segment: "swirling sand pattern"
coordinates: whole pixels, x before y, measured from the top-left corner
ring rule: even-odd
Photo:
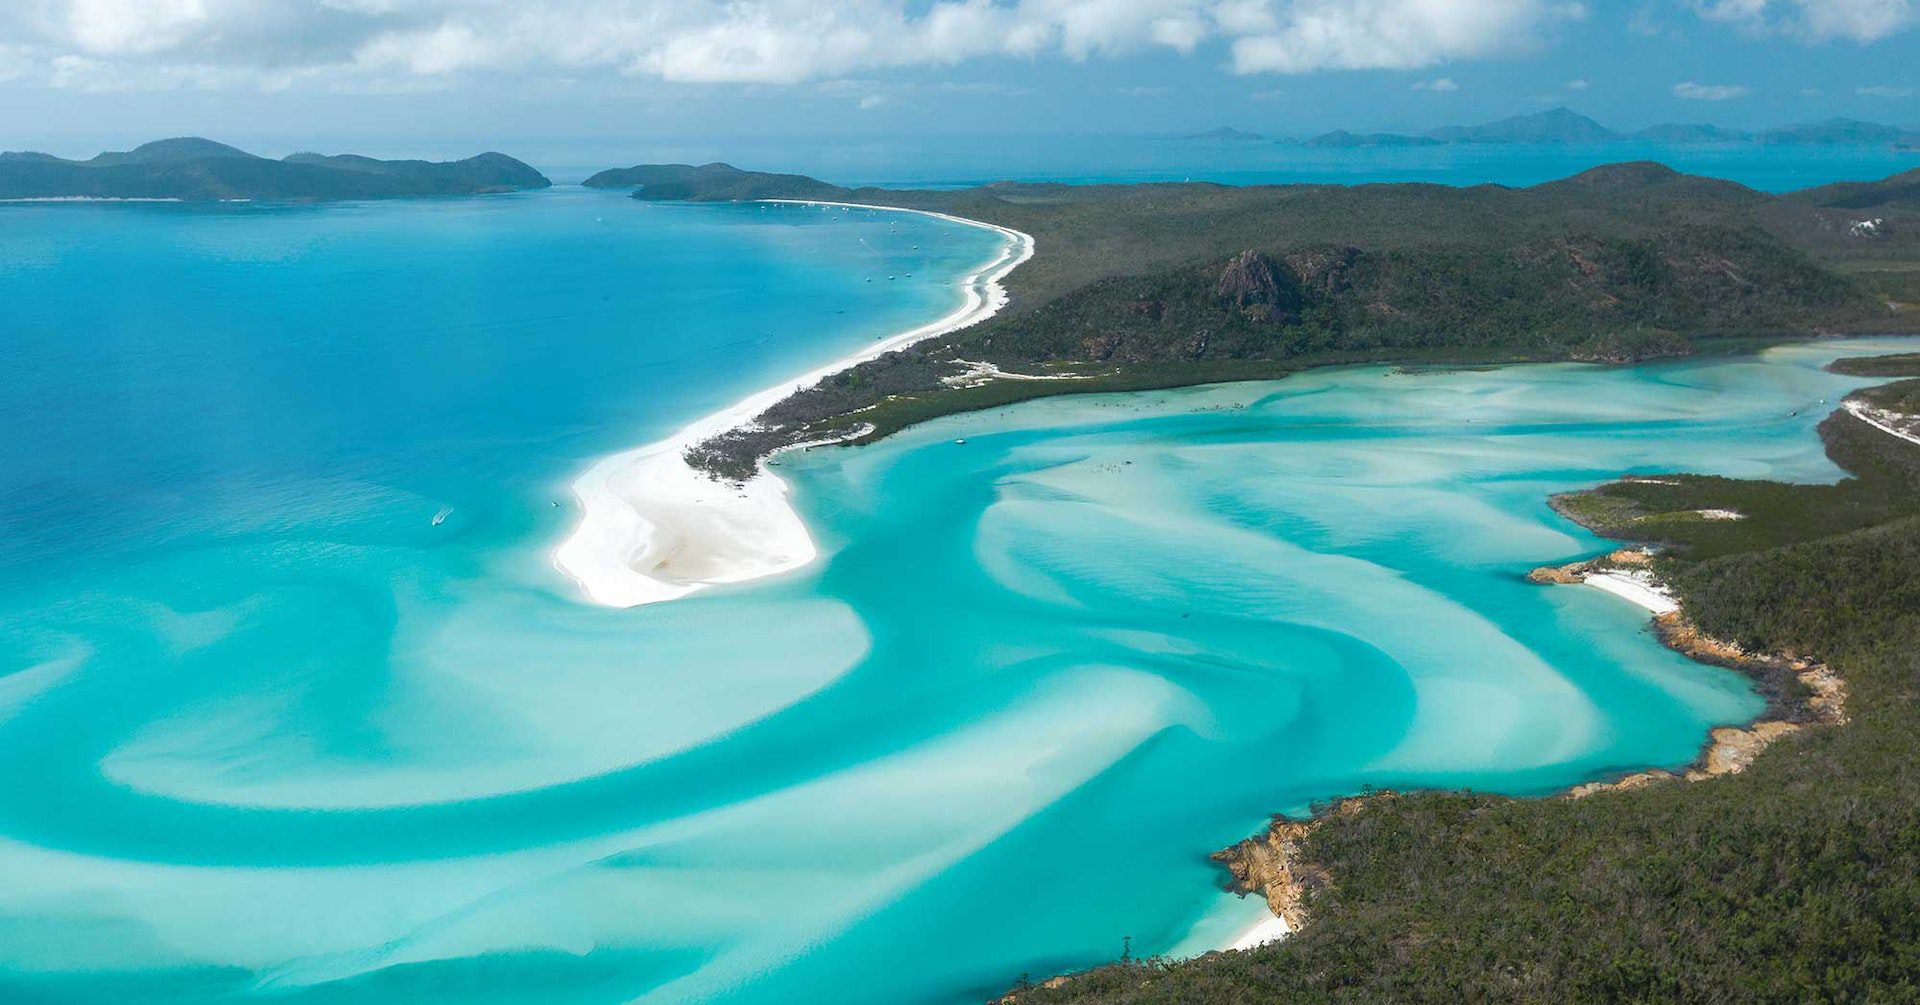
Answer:
[[[878,1002],[975,1000],[1017,978],[1109,959],[1128,935],[1144,953],[1177,946],[1222,909],[1204,853],[1253,832],[1268,813],[1365,786],[1462,785],[1534,794],[1616,770],[1689,761],[1709,726],[1750,716],[1760,703],[1735,676],[1685,662],[1648,638],[1641,613],[1599,592],[1532,588],[1518,574],[1602,546],[1545,509],[1546,494],[1634,470],[1701,469],[1743,476],[1834,478],[1811,427],[1852,382],[1818,369],[1833,354],[1893,351],[1896,343],[1829,344],[1620,370],[1566,365],[1410,375],[1374,368],[1321,372],[1274,384],[1054,400],[936,422],[868,448],[791,454],[784,467],[824,557],[792,575],[626,612],[585,606],[539,558],[559,523],[520,524],[485,548],[441,551],[370,515],[405,506],[410,528],[433,509],[370,492],[359,522],[293,520],[131,552],[83,577],[20,587],[4,609],[0,724],[0,992],[70,1001]]]

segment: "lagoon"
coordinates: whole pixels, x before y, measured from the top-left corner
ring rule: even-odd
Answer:
[[[1913,349],[1914,340],[1827,342],[1626,368],[1551,365],[1456,371],[1345,367],[1269,383],[1048,400],[936,421],[866,448],[816,450],[779,459],[823,556],[789,575],[626,611],[590,606],[547,559],[571,520],[566,483],[596,456],[653,439],[754,389],[951,310],[955,280],[997,252],[995,235],[918,218],[791,207],[648,206],[608,194],[561,190],[485,199],[324,207],[7,207],[0,251],[0,322],[12,338],[0,503],[0,875],[0,991],[26,1000],[204,1002],[970,1001],[1035,976],[1115,957],[1223,944],[1259,907],[1221,895],[1206,853],[1255,832],[1269,815],[1370,786],[1468,786],[1525,795],[1693,756],[1707,729],[1761,707],[1739,676],[1685,661],[1650,638],[1642,611],[1593,589],[1533,587],[1521,574],[1606,547],[1546,508],[1546,495],[1636,471],[1833,480],[1812,427],[1857,380],[1820,369],[1833,356]]]

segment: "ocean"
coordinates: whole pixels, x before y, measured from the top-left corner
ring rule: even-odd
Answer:
[[[1206,853],[1258,831],[1268,815],[1369,786],[1460,786],[1533,795],[1599,776],[1690,761],[1709,727],[1750,717],[1762,704],[1738,675],[1685,661],[1650,638],[1644,612],[1593,589],[1527,585],[1521,574],[1607,546],[1549,511],[1545,496],[1631,471],[1702,470],[1743,477],[1834,479],[1812,427],[1855,381],[1820,369],[1832,356],[1910,349],[1915,341],[1836,342],[1626,368],[1556,365],[1457,371],[1345,367],[1273,383],[1048,400],[930,423],[870,447],[789,454],[779,461],[823,557],[793,574],[625,611],[588,605],[549,558],[576,518],[567,484],[598,456],[655,439],[752,391],[953,310],[957,280],[997,253],[997,235],[928,218],[791,206],[657,206],[567,187],[512,196],[318,206],[0,206],[0,328],[8,337],[0,468],[0,992],[8,1000],[78,1002],[961,1002],[1121,953],[1189,952],[1226,943],[1264,908],[1223,894]]]

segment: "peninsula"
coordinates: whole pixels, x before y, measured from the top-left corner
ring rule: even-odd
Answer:
[[[1067,185],[1001,183],[959,191],[852,190],[802,176],[745,171],[728,165],[649,165],[600,173],[585,183],[647,200],[814,200],[943,213],[1032,236],[1038,253],[1006,279],[1009,308],[978,324],[917,342],[818,381],[688,450],[689,463],[718,477],[745,482],[774,451],[801,442],[872,439],[933,416],[1061,393],[1144,389],[1278,376],[1312,366],[1378,360],[1407,362],[1626,361],[1691,353],[1744,340],[1899,330],[1920,294],[1920,169],[1870,183],[1844,183],[1778,195],[1639,162],[1610,165],[1528,189],[1400,184],[1359,186]]]
[[[172,201],[266,200],[271,201],[316,201],[494,193],[550,187],[551,182],[532,167],[503,153],[485,153],[459,161],[383,160],[360,156],[296,153],[278,161],[202,138],[176,138],[146,143],[130,151],[102,153],[86,160],[72,160],[35,152],[0,152],[0,201],[117,200]]]

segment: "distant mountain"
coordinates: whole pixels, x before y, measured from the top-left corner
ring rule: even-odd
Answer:
[[[1588,117],[1561,107],[1544,112],[1510,117],[1478,126],[1454,126],[1433,130],[1425,134],[1428,138],[1448,143],[1599,144],[1621,139],[1619,134]]]
[[[295,154],[283,160],[263,158],[231,146],[199,138],[177,138],[148,143],[126,152],[106,152],[81,162],[36,152],[0,153],[0,199],[75,198],[174,199],[192,201],[231,199],[308,201],[490,193],[547,187],[552,183],[532,167],[503,154],[489,153],[454,162],[386,161],[352,155]]]
[[[1643,129],[1630,134],[1631,139],[1648,142],[1670,144],[1724,143],[1748,142],[1754,138],[1751,133],[1705,124],[1662,124]]]
[[[635,198],[663,201],[736,201],[779,198],[826,200],[843,198],[849,190],[800,175],[743,171],[728,164],[717,162],[698,166],[682,164],[646,165],[600,171],[582,183],[589,188],[632,189]]]
[[[228,145],[197,137],[183,137],[149,142],[126,152],[103,152],[83,163],[95,167],[108,167],[133,164],[168,164],[207,159],[254,159],[254,155]]]
[[[1414,136],[1386,133],[1357,134],[1342,129],[1310,138],[1303,143],[1308,147],[1331,148],[1394,147],[1441,145],[1443,141],[1426,136]]]
[[[1178,137],[1187,140],[1218,142],[1264,142],[1267,138],[1259,134],[1239,130],[1225,126],[1202,132]]]
[[[1304,141],[1306,146],[1330,148],[1386,147],[1443,144],[1492,144],[1597,145],[1629,140],[1657,144],[1732,143],[1753,142],[1778,145],[1889,146],[1899,149],[1920,148],[1920,131],[1846,119],[1835,119],[1821,123],[1784,127],[1753,133],[1707,124],[1661,124],[1624,135],[1590,118],[1563,107],[1538,113],[1515,116],[1479,125],[1442,127],[1418,136],[1392,133],[1359,134],[1340,129]]]
[[[1762,144],[1785,145],[1887,146],[1920,141],[1920,132],[1846,118],[1835,118],[1823,122],[1791,126],[1762,131],[1754,139]]]
[[[456,162],[432,162],[420,160],[382,160],[356,155],[323,155],[312,153],[298,153],[285,158],[286,163],[315,165],[345,171],[353,171],[411,180],[423,185],[449,182],[474,186],[479,191],[532,189],[548,187],[551,183],[537,171],[525,163],[504,154],[489,152]]]

